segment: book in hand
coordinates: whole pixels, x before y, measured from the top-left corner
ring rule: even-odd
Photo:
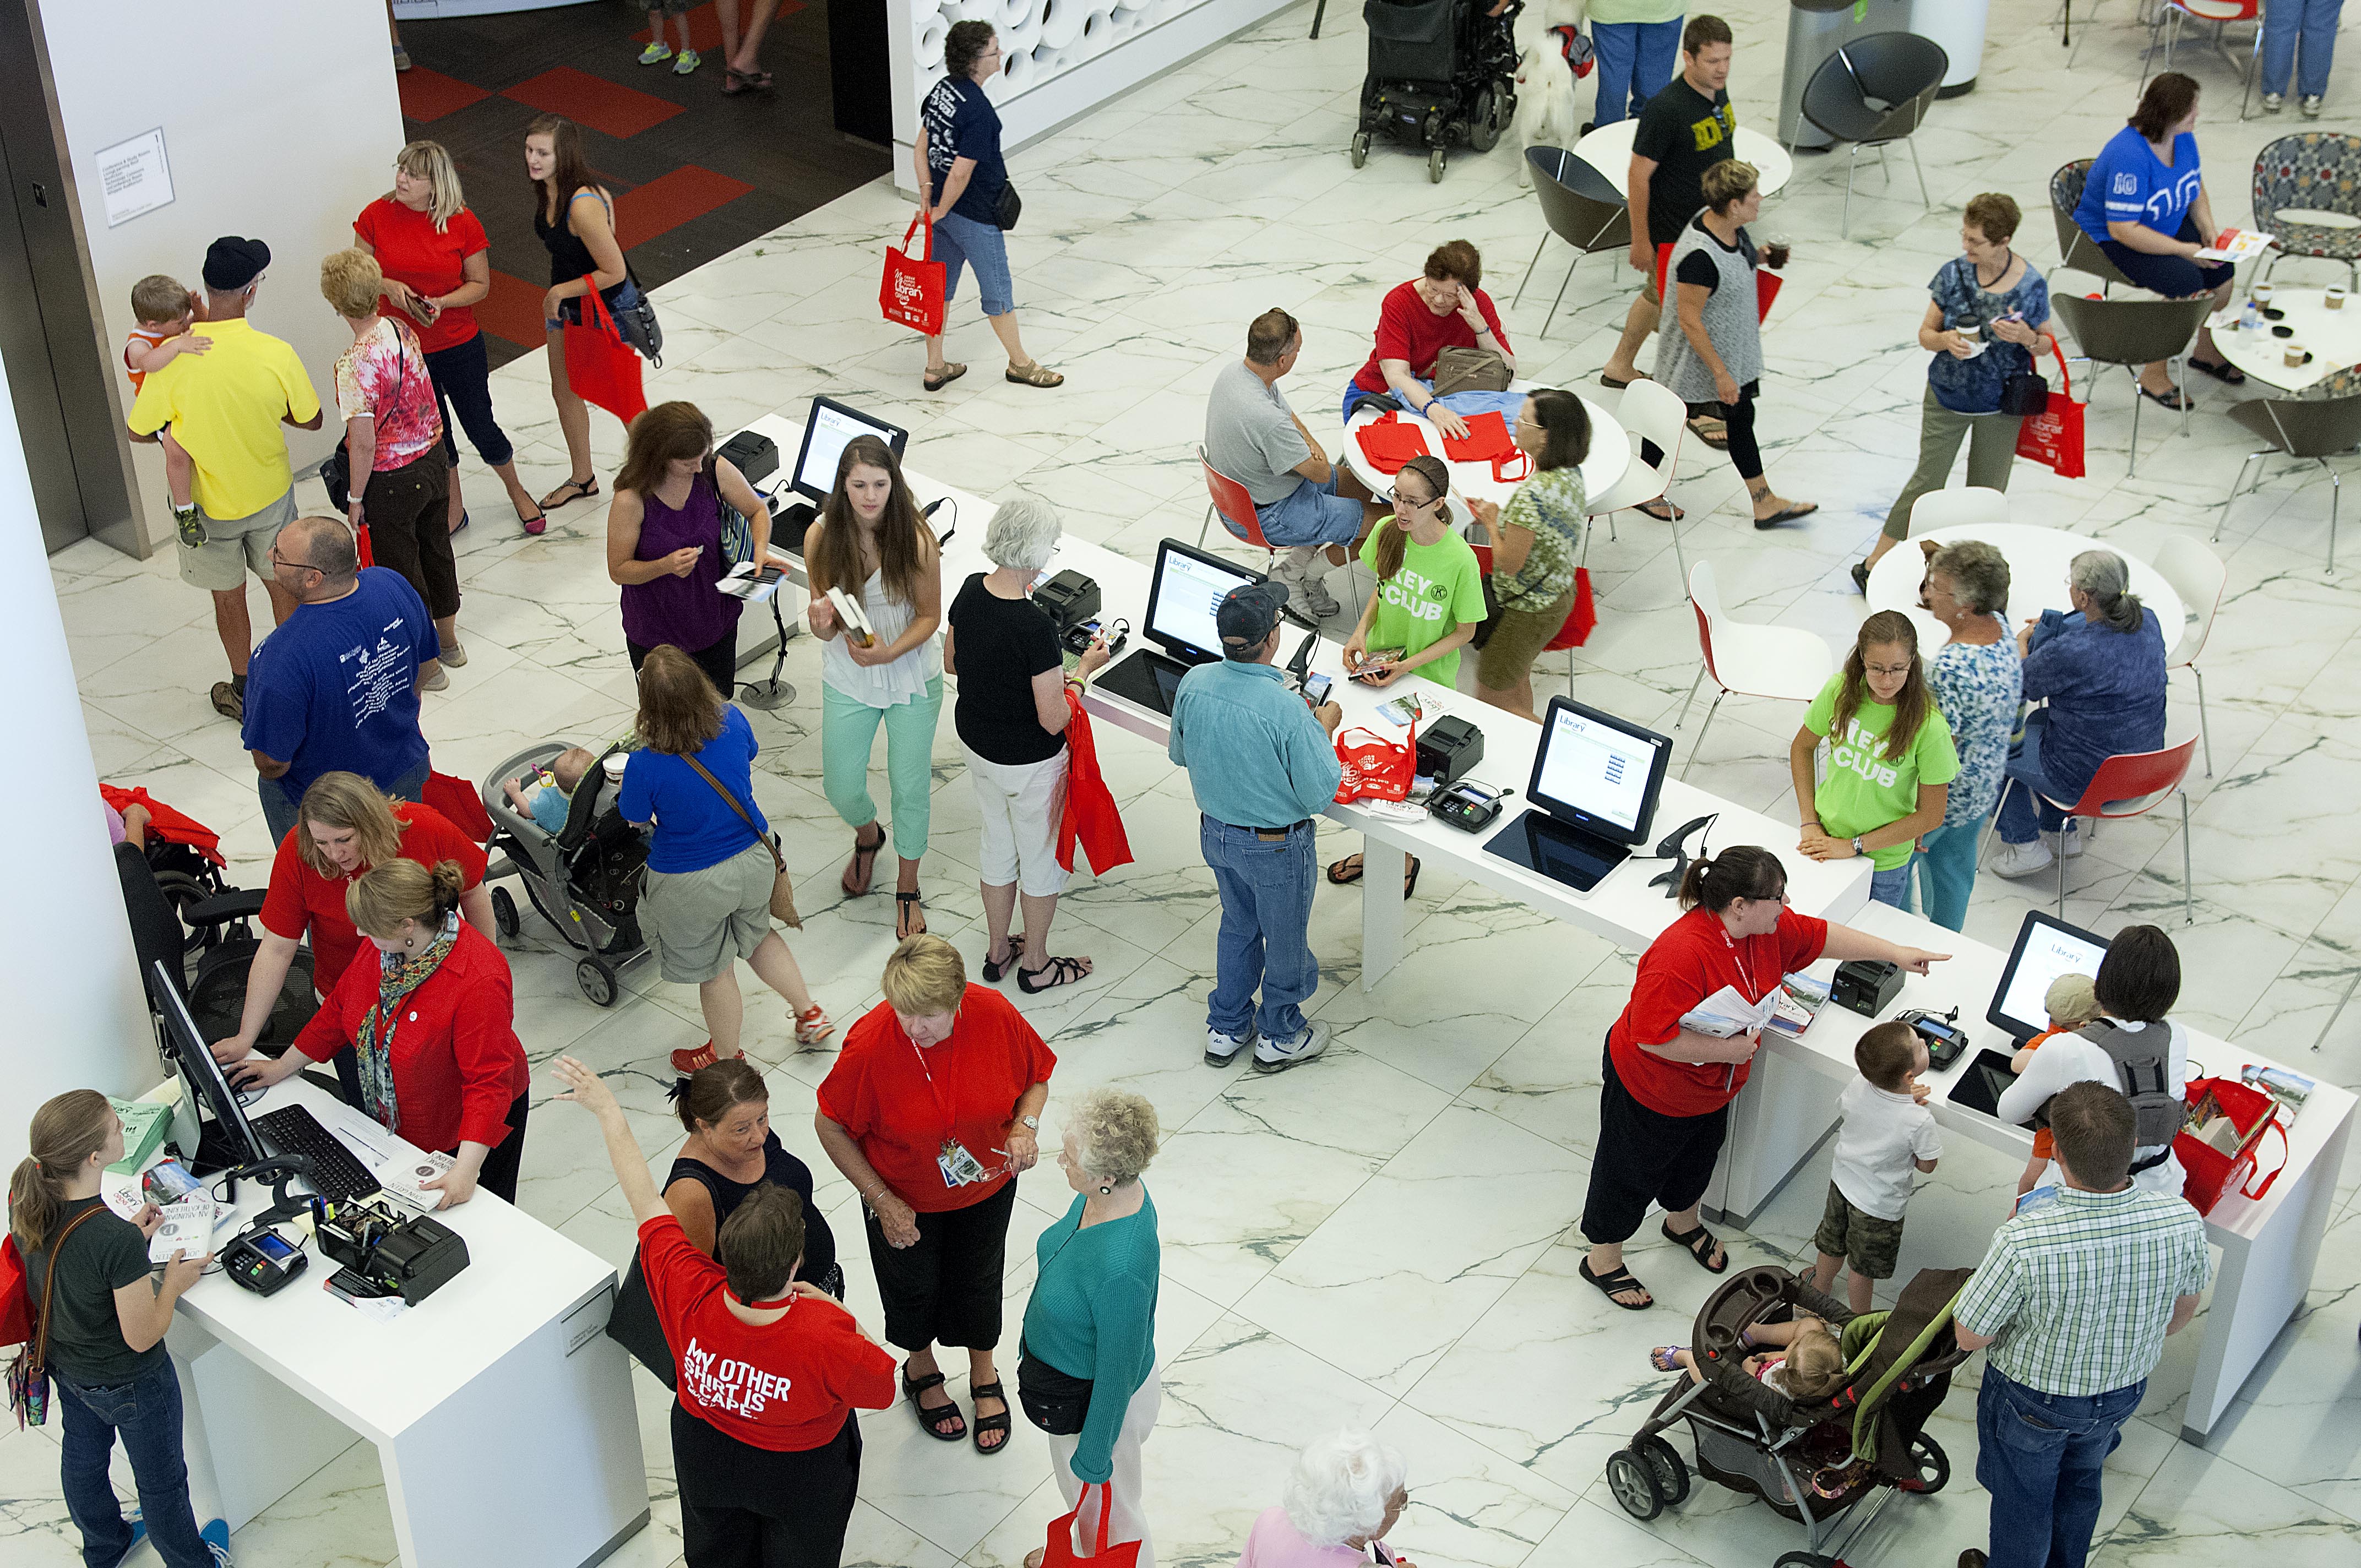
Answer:
[[[170,1133],[173,1106],[163,1102],[126,1100],[110,1095],[108,1102],[124,1124],[126,1157],[107,1168],[120,1175],[136,1175],[153,1160]]]
[[[845,593],[840,587],[831,587],[827,591],[826,596],[848,639],[864,648],[873,645],[875,639],[874,628],[859,601]]]
[[[1772,995],[1775,1009],[1765,1027],[1790,1036],[1801,1036],[1830,997],[1829,983],[1800,973],[1791,973],[1783,977],[1782,984]]]
[[[2259,256],[2275,242],[2275,236],[2224,226],[2218,231],[2213,244],[2196,251],[2196,258],[2204,260],[2239,262]]]
[[[444,1199],[441,1189],[426,1190],[422,1183],[440,1177],[456,1164],[454,1156],[438,1151],[422,1151],[413,1156],[391,1158],[372,1171],[381,1184],[381,1195],[420,1213],[434,1212]]]

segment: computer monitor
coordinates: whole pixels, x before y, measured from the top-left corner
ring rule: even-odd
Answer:
[[[1150,590],[1145,629],[1146,636],[1180,660],[1201,663],[1224,656],[1216,624],[1216,611],[1223,598],[1235,588],[1264,580],[1263,575],[1168,537],[1159,543]]]
[[[1594,837],[1625,844],[1638,843],[1647,837],[1667,766],[1672,743],[1669,738],[1566,697],[1554,696],[1545,713],[1528,792],[1530,799],[1557,820]]]
[[[2080,973],[2095,978],[2109,944],[2106,938],[2059,921],[2037,910],[2026,913],[1986,1015],[1989,1022],[2021,1042],[2049,1028],[2045,996],[2050,984],[2062,974]]]
[[[814,396],[805,422],[803,437],[791,478],[791,488],[815,504],[824,502],[833,490],[842,450],[852,438],[867,433],[884,440],[898,460],[904,455],[908,432],[826,396]]]
[[[163,1026],[164,1047],[183,1083],[183,1110],[197,1118],[193,1134],[184,1128],[181,1141],[194,1173],[201,1174],[269,1158],[269,1153],[246,1114],[244,1106],[208,1047],[163,959],[153,962],[147,989]],[[213,1124],[210,1133],[203,1127],[205,1114]]]

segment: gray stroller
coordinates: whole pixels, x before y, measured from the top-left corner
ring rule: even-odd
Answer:
[[[648,951],[635,916],[647,847],[644,837],[616,808],[620,784],[607,771],[608,759],[629,754],[624,745],[610,746],[574,790],[564,828],[554,835],[508,800],[501,785],[531,770],[550,766],[569,746],[562,740],[530,746],[500,765],[481,784],[482,802],[495,827],[487,881],[515,872],[533,906],[569,946],[582,953],[575,970],[584,996],[600,1007],[612,1007],[620,995],[619,970]],[[500,935],[512,938],[521,931],[521,913],[507,888],[494,888],[491,897]]]

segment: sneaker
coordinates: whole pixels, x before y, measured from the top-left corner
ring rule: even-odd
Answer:
[[[1305,1028],[1290,1041],[1279,1043],[1266,1039],[1257,1045],[1252,1067],[1258,1072],[1270,1073],[1281,1071],[1308,1061],[1323,1051],[1331,1037],[1332,1028],[1325,1023],[1307,1022]]]
[[[2059,833],[2041,833],[2040,839],[2045,848],[2054,854],[2061,852],[2059,846],[2062,839],[2064,856],[2069,859],[2080,857],[2083,852],[2084,844],[2078,825],[2070,825]]]
[[[692,49],[680,50],[673,69],[675,75],[686,76],[694,72],[701,63],[701,58],[697,51]]]
[[[1297,547],[1288,550],[1270,573],[1271,577],[1290,588],[1290,607],[1314,620],[1325,620],[1340,614],[1342,606],[1324,588],[1324,570],[1315,547]]]
[[[432,663],[431,673],[419,682],[419,690],[423,691],[440,691],[447,689],[451,682],[448,674],[439,660]]]
[[[146,1538],[147,1529],[139,1506],[134,1503],[126,1509],[126,1520],[131,1530],[131,1541],[122,1556],[117,1559],[117,1568],[134,1555]]]
[[[2273,115],[2280,113],[2284,105],[2284,98],[2282,94],[2275,93],[2267,93],[2262,99],[2262,108],[2264,113]]]
[[[225,1519],[215,1519],[203,1527],[200,1533],[212,1555],[214,1568],[232,1568],[233,1560],[228,1548],[229,1530]]]
[[[440,657],[440,663],[448,667],[460,667],[467,663],[467,654],[463,645],[455,639],[444,643]]]
[[[638,63],[642,66],[654,65],[673,58],[673,49],[659,38],[648,44],[638,57]]]
[[[2037,839],[2024,844],[2004,844],[1990,868],[1997,874],[2008,878],[2022,878],[2035,874],[2053,865],[2052,852]]]
[[[1210,1027],[1207,1032],[1207,1044],[1203,1058],[1206,1065],[1224,1069],[1235,1060],[1240,1051],[1256,1040],[1256,1031],[1250,1024],[1241,1036],[1232,1036]]]
[[[2301,109],[2303,115],[2308,118],[2319,118],[2323,111],[2323,99],[2320,94],[2303,95],[2301,101]]]
[[[670,1063],[675,1072],[685,1076],[692,1074],[707,1066],[713,1065],[719,1058],[712,1041],[709,1039],[701,1046],[693,1049],[675,1049],[669,1053]],[[746,1052],[741,1048],[734,1053],[733,1059],[742,1059]]]
[[[799,1047],[818,1046],[834,1032],[835,1026],[820,1004],[815,1003],[811,1007],[796,1015],[794,1025],[794,1039]]]
[[[209,541],[209,533],[200,517],[198,509],[192,504],[184,508],[177,505],[171,508],[178,537],[183,544],[192,549],[201,547]]]

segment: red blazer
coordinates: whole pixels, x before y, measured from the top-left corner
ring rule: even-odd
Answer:
[[[1078,838],[1095,874],[1102,875],[1134,860],[1116,805],[1099,770],[1089,718],[1075,690],[1070,685],[1063,690],[1071,718],[1064,734],[1069,749],[1069,781],[1059,835],[1057,858],[1062,870],[1072,871]]]
[[[496,1146],[508,1135],[507,1112],[530,1084],[527,1058],[513,1028],[512,981],[509,966],[494,944],[463,921],[452,951],[435,973],[409,995],[390,1039],[392,1075],[401,1114],[400,1135],[423,1149],[455,1152],[463,1140]],[[314,1060],[324,1061],[357,1039],[363,1018],[379,995],[379,968],[365,938],[363,954],[350,964],[293,1047]]]

